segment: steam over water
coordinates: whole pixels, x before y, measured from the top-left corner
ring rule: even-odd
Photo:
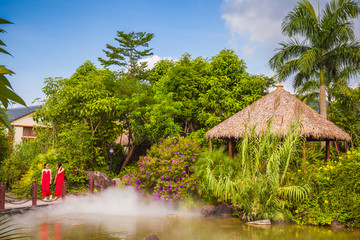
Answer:
[[[153,233],[157,235],[161,240],[169,239],[178,240],[182,239],[201,240],[229,240],[240,239],[244,240],[263,239],[275,240],[310,239],[316,240],[325,239],[333,240],[340,239],[349,240],[360,239],[360,231],[348,229],[335,229],[294,225],[279,225],[253,226],[244,224],[237,218],[204,218],[195,213],[189,213],[167,207],[160,202],[151,202],[147,203],[131,188],[123,189],[111,188],[93,195],[71,197],[67,197],[64,202],[27,212],[26,214],[14,216],[15,222],[21,227],[27,227],[22,231],[31,235],[31,239],[73,239],[77,240],[84,239],[88,240],[95,239],[106,239],[141,240]]]
[[[67,196],[65,201],[61,203],[48,206],[49,207],[42,208],[35,211],[31,211],[24,215],[21,219],[31,218],[54,217],[69,216],[74,215],[78,216],[83,215],[91,215],[96,216],[100,215],[119,216],[142,217],[156,217],[165,216],[169,214],[180,214],[189,216],[189,214],[164,205],[162,202],[154,202],[156,201],[145,202],[140,195],[131,188],[129,187],[125,189],[115,188],[109,188],[96,194],[83,196]]]

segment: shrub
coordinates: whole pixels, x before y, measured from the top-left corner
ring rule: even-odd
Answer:
[[[52,190],[55,186],[54,181],[58,162],[61,162],[65,170],[65,180],[67,184],[67,190],[77,188],[82,186],[86,181],[88,177],[84,174],[85,170],[81,166],[75,165],[74,161],[70,159],[64,158],[67,156],[60,150],[50,150],[45,153],[39,154],[35,156],[31,162],[29,167],[25,174],[23,174],[20,180],[13,185],[15,189],[21,190],[20,193],[13,191],[21,196],[22,190],[30,189],[33,181],[36,181],[38,185],[38,196],[41,197],[41,177],[42,169],[44,169],[44,164],[48,163],[52,172]],[[29,191],[24,194],[29,194]]]
[[[170,205],[172,205],[180,200],[193,196],[198,192],[198,181],[193,174],[194,170],[193,168],[194,164],[198,159],[200,152],[200,142],[196,136],[192,138],[185,138],[179,137],[175,139],[167,139],[160,143],[152,146],[148,151],[146,156],[142,156],[137,163],[137,171],[132,174],[125,185],[133,185],[137,191],[151,196],[155,199],[158,199],[166,202]]]
[[[30,167],[34,157],[43,152],[42,146],[35,140],[29,140],[27,141],[23,141],[15,147],[13,151],[2,163],[0,170],[1,181],[5,183],[7,187],[11,189],[12,185],[21,179],[22,176],[27,172]]]
[[[298,223],[304,224],[327,225],[329,224],[335,219],[349,226],[360,227],[360,149],[354,149],[329,162],[323,162],[318,164],[316,170],[313,183],[313,190],[308,198],[302,203],[293,207],[290,218]]]

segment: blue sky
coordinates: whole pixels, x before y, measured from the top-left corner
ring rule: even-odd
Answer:
[[[240,58],[244,59],[250,73],[272,75],[268,62],[279,42],[285,40],[280,31],[282,19],[296,4],[297,0],[138,0],[4,0],[0,0],[0,17],[9,20],[15,24],[1,26],[8,32],[0,35],[0,37],[7,45],[6,50],[10,52],[13,57],[0,54],[0,63],[17,73],[9,78],[15,91],[30,105],[35,98],[44,98],[42,91],[44,78],[51,77],[69,77],[84,61],[89,60],[100,66],[97,57],[105,57],[102,51],[107,43],[115,45],[114,38],[118,30],[127,32],[134,31],[144,31],[154,33],[155,37],[150,43],[155,55],[148,61],[153,64],[157,59],[166,58],[179,59],[184,52],[190,53],[194,57],[210,57],[216,55],[221,49],[226,48],[234,49]],[[356,24],[357,37],[360,37],[360,25],[357,19]],[[312,1],[313,4],[322,6],[326,0]],[[285,83],[285,88],[291,91],[291,79]]]

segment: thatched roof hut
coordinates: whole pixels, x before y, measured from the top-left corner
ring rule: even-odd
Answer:
[[[288,132],[290,125],[298,119],[301,125],[300,131],[302,136],[305,136],[308,141],[326,141],[341,140],[350,141],[351,139],[349,135],[334,124],[323,117],[314,110],[284,89],[282,85],[279,85],[277,89],[245,108],[208,131],[205,135],[206,138],[231,139],[238,139],[242,137],[246,130],[247,126],[255,127],[255,131],[259,133],[266,129],[269,120],[273,118],[273,132],[283,136]]]

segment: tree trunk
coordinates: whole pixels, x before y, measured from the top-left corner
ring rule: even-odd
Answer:
[[[131,157],[134,151],[136,145],[134,140],[131,145],[131,148],[128,155],[125,160],[123,164],[122,165],[121,169],[119,173],[123,171]]]
[[[320,115],[324,117],[326,120],[327,115],[326,110],[327,112],[326,105],[326,97],[325,82],[323,68],[322,66],[320,69]]]
[[[321,66],[320,71],[320,115],[326,119],[327,119],[326,106],[326,97],[325,84],[324,73],[323,66]],[[323,147],[325,146],[325,142],[323,140],[321,143],[321,147]]]

